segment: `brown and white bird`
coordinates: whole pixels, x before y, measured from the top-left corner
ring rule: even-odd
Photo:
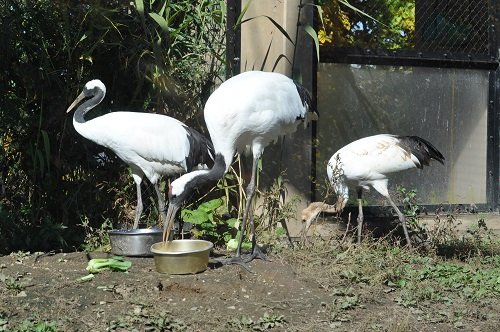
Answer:
[[[363,221],[362,196],[363,190],[368,190],[370,186],[387,199],[396,212],[403,228],[407,243],[411,248],[411,244],[404,216],[389,195],[388,186],[388,174],[415,168],[422,169],[424,165],[428,166],[432,159],[443,164],[445,158],[431,143],[424,139],[416,136],[400,136],[388,134],[380,134],[373,136],[365,137],[350,143],[334,153],[328,163],[327,170],[327,175],[338,198],[334,206],[323,203],[314,202],[302,211],[302,219],[305,224],[304,231],[304,236],[318,214],[324,211],[331,212],[339,212],[343,210],[349,198],[348,184],[353,184],[356,188],[358,196],[359,213],[357,218],[358,224],[358,242],[361,242],[361,232]]]

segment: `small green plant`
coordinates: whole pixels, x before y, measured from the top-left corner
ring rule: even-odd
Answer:
[[[286,186],[285,175],[283,171],[274,181],[270,188],[263,192],[259,191],[258,194],[261,196],[262,204],[258,210],[261,211],[260,214],[255,216],[256,228],[259,233],[259,237],[261,241],[270,244],[276,244],[280,238],[286,235],[291,242],[287,224],[289,220],[296,218],[297,205],[299,204],[300,200],[299,196],[287,197],[288,193]]]
[[[332,327],[339,325],[343,322],[351,320],[347,311],[351,310],[360,305],[360,300],[358,295],[354,293],[353,289],[349,287],[344,289],[333,289],[333,294],[335,297],[332,303],[329,307],[330,315],[330,322]]]
[[[31,239],[35,243],[34,247],[43,250],[47,250],[53,247],[62,247],[66,246],[65,234],[64,233],[68,226],[63,225],[62,223],[54,222],[52,218],[48,217],[47,218],[43,218],[42,222],[37,228],[37,234],[36,238]]]
[[[185,208],[181,212],[181,217],[184,222],[188,222],[194,225],[192,232],[195,237],[201,237],[209,239],[216,244],[225,244],[235,237],[237,233],[237,218],[225,218],[227,211],[224,199],[226,197],[220,197],[203,203],[193,210]]]
[[[7,276],[3,274],[0,274],[0,280],[4,285],[6,289],[10,290],[14,290],[18,292],[22,291],[27,287],[19,281],[24,277],[20,274],[14,277],[10,276]]]
[[[236,318],[231,320],[226,323],[226,326],[230,328],[245,329],[250,329],[256,331],[263,331],[275,328],[279,328],[283,327],[286,323],[286,321],[283,315],[278,315],[271,313],[265,312],[263,316],[258,319],[257,321],[253,321],[250,317],[244,316],[238,319]]]
[[[260,329],[256,329],[254,326],[254,330],[265,330],[277,327],[283,327],[286,322],[283,315],[270,314],[266,312],[257,322],[258,327],[260,327]]]
[[[425,225],[419,222],[419,212],[420,208],[418,204],[417,191],[413,189],[410,190],[398,185],[397,190],[401,197],[401,202],[404,206],[403,211],[404,216],[405,214],[406,222],[414,237],[418,237],[419,242],[423,242],[426,238],[427,229],[426,229]]]
[[[440,256],[453,257],[461,259],[466,259],[470,257],[474,257],[498,255],[500,252],[500,242],[494,235],[492,231],[488,229],[484,218],[480,218],[476,223],[469,226],[465,232],[458,231],[458,226],[462,223],[453,216],[449,214],[444,218],[439,215],[435,215],[434,226],[428,230],[430,243]]]
[[[8,322],[9,324],[8,318],[8,314],[2,311],[0,311],[0,332],[8,331]]]
[[[82,245],[82,249],[87,252],[96,251],[110,244],[108,230],[114,229],[111,222],[108,218],[101,224],[99,228],[95,228],[91,226],[88,218],[84,216],[82,219],[80,226],[84,228],[85,233],[85,237],[84,242]]]
[[[231,328],[244,329],[251,329],[255,323],[250,317],[246,316],[243,316],[238,319],[239,318],[234,318],[226,323],[226,326]]]
[[[454,242],[459,236],[458,226],[462,223],[454,217],[451,213],[444,216],[437,214],[435,215],[433,225],[428,229],[428,240],[432,248],[436,248],[438,252],[445,248],[447,243]]]
[[[4,281],[5,287],[10,290],[21,291],[25,290],[25,286],[19,282],[16,278],[6,278]]]
[[[107,330],[112,331],[184,331],[187,329],[187,325],[183,321],[172,318],[167,312],[153,313],[141,306],[136,306],[132,313],[118,319],[109,322]]]
[[[291,197],[288,202],[284,201],[288,193],[286,187],[285,174],[282,174],[277,177],[270,188],[261,194],[263,197],[262,214],[258,219],[266,220],[267,224],[266,228],[275,228],[277,224],[295,217],[297,206],[300,200],[298,196]]]
[[[57,322],[51,321],[35,321],[27,319],[20,323],[18,327],[12,330],[14,332],[55,332],[59,331]]]
[[[396,190],[402,197],[401,202],[404,206],[403,212],[406,217],[406,222],[411,226],[418,226],[418,215],[419,207],[417,203],[417,191],[413,189],[409,190],[399,185]]]

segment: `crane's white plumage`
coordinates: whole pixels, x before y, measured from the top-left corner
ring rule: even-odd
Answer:
[[[373,136],[366,137],[350,143],[335,152],[328,163],[327,174],[335,192],[339,196],[339,200],[336,204],[338,210],[342,210],[345,206],[349,197],[348,185],[352,184],[357,187],[359,205],[358,226],[358,242],[360,240],[363,217],[361,197],[363,189],[373,188],[387,199],[398,215],[403,227],[408,244],[411,245],[403,215],[393,202],[388,191],[388,174],[415,168],[421,168],[425,165],[429,165],[431,158],[443,164],[444,157],[431,143],[417,136],[399,136],[387,134],[381,134]],[[306,223],[305,228],[306,233],[310,225],[321,211],[332,206],[322,205],[316,209],[306,208],[303,212],[303,219]]]
[[[83,91],[68,109],[68,112],[84,99],[90,98],[79,106],[74,115],[73,122],[76,131],[87,139],[110,149],[131,168],[133,177],[137,187],[137,199],[136,216],[134,222],[134,228],[138,228],[138,224],[142,211],[141,184],[144,174],[154,186],[158,197],[159,209],[164,220],[165,212],[164,201],[157,184],[161,176],[171,176],[191,171],[195,167],[200,164],[212,164],[211,148],[211,142],[193,129],[188,127],[181,122],[173,118],[158,114],[135,112],[114,112],[106,114],[88,121],[84,119],[84,114],[101,102],[105,95],[106,89],[103,83],[99,80],[92,80],[86,84]]]
[[[243,218],[241,235],[235,257],[227,263],[242,264],[241,257],[241,242],[255,187],[255,177],[257,163],[267,145],[281,136],[294,132],[298,124],[309,120],[310,116],[311,97],[305,88],[282,74],[255,71],[240,74],[231,78],[220,85],[207,100],[204,111],[205,120],[215,149],[215,163],[213,169],[206,171],[199,171],[186,174],[172,182],[170,190],[170,201],[167,219],[172,221],[180,205],[192,191],[196,187],[205,183],[218,180],[227,172],[232,162],[234,155],[248,149],[253,155],[252,177],[247,188],[247,202]],[[256,245],[254,233],[253,240],[252,258],[261,254]],[[250,218],[252,228],[253,230],[253,218]]]
[[[249,71],[236,76],[226,81],[211,95],[206,104],[204,113],[207,126],[216,151],[220,151],[224,156],[227,170],[231,163],[234,152],[242,153],[248,145],[253,155],[259,158],[266,145],[281,136],[292,133],[296,130],[298,119],[304,119],[310,105],[310,100],[302,101],[294,81],[282,74],[254,71]]]

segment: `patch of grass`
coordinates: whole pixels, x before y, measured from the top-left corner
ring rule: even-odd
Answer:
[[[412,324],[415,320],[430,323],[444,323],[453,328],[459,328],[472,322],[485,321],[485,317],[492,314],[491,308],[496,306],[500,297],[500,254],[495,254],[492,250],[494,244],[498,242],[498,237],[484,230],[466,234],[459,240],[470,245],[460,255],[442,256],[430,247],[411,250],[406,248],[398,247],[384,239],[372,240],[366,239],[360,246],[343,242],[335,237],[327,240],[317,238],[310,240],[307,247],[283,253],[284,261],[289,260],[291,266],[295,266],[297,275],[301,278],[318,283],[321,288],[333,293],[334,299],[329,307],[331,327],[353,323],[360,307],[375,303],[394,304],[394,310],[401,306],[401,310],[415,312],[409,319],[408,324]],[[371,328],[376,331],[382,323],[385,330],[398,330],[399,327],[391,326],[377,321]],[[493,313],[496,319],[499,314]]]
[[[133,312],[125,316],[109,322],[107,331],[185,331],[188,326],[183,321],[172,318],[168,312],[154,313],[151,312],[142,306],[136,306],[133,311]]]
[[[83,217],[80,225],[84,228],[85,233],[85,237],[84,242],[82,245],[82,249],[87,252],[90,252],[100,250],[110,245],[108,231],[113,229],[112,222],[108,219],[103,222],[97,229],[91,226],[88,217]]]
[[[15,251],[17,252],[13,252],[8,255],[16,259],[16,263],[23,264],[24,260],[29,258],[31,255],[31,253],[30,252],[22,251]]]
[[[456,228],[452,223],[459,224],[453,217],[448,216],[445,221],[440,220],[440,216],[436,216],[436,226],[430,230],[432,245],[440,256],[455,258],[463,260],[471,257],[482,256],[491,256],[500,255],[500,240],[488,228],[483,218],[479,219],[476,224],[469,226],[465,233],[459,233]]]
[[[280,328],[285,326],[286,321],[283,315],[278,315],[271,313],[266,313],[256,321],[253,321],[250,317],[244,316],[238,319],[236,318],[231,320],[226,323],[226,327],[231,328],[243,329],[257,331],[263,331],[275,328]]]
[[[0,311],[0,332],[8,331],[8,322],[9,324],[8,318],[8,314],[4,312]]]
[[[10,290],[14,290],[18,292],[23,291],[26,287],[25,285],[20,282],[20,280],[22,277],[22,275],[18,275],[15,277],[8,276],[1,274],[0,275],[0,280],[4,285],[6,289]]]
[[[5,287],[10,290],[12,290],[21,291],[25,289],[25,286],[20,283],[14,278],[8,278],[4,280]]]
[[[359,295],[355,294],[352,288],[348,288],[344,289],[334,289],[332,293],[335,297],[330,306],[327,306],[329,310],[330,314],[330,327],[335,327],[340,326],[344,322],[350,321],[351,319],[348,313],[349,310],[351,310],[360,305],[360,300]]]
[[[29,319],[26,319],[21,322],[17,327],[10,331],[15,332],[55,332],[59,331],[58,325],[56,322],[52,321],[37,321]]]

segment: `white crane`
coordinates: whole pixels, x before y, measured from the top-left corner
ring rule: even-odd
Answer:
[[[370,186],[387,199],[396,212],[403,228],[407,243],[411,248],[411,244],[406,225],[404,216],[392,200],[388,190],[388,174],[415,168],[421,169],[433,159],[443,164],[445,158],[431,143],[417,136],[399,136],[387,134],[381,134],[373,136],[365,137],[350,143],[339,150],[329,160],[327,168],[327,174],[334,191],[339,196],[335,205],[312,203],[302,211],[302,218],[305,225],[303,235],[307,234],[308,229],[319,213],[326,211],[330,212],[334,211],[339,212],[343,210],[349,197],[348,184],[354,184],[357,190],[359,210],[358,219],[358,244],[361,240],[361,233],[363,221],[362,198],[363,190],[368,190]]]
[[[83,100],[86,99],[76,110],[73,117],[73,125],[77,132],[84,137],[111,150],[131,168],[137,191],[137,203],[133,228],[137,228],[143,209],[141,190],[141,182],[145,175],[155,188],[161,219],[165,222],[165,201],[158,187],[158,180],[163,176],[171,176],[188,172],[199,165],[206,165],[211,166],[213,162],[213,147],[210,141],[198,132],[175,119],[164,115],[138,112],[111,112],[88,121],[84,120],[85,114],[97,105],[104,99],[106,91],[105,85],[98,79],[87,82],[82,92],[68,108],[67,113]]]
[[[222,83],[219,88],[215,90],[206,102],[204,113],[205,121],[215,148],[215,162],[213,168],[209,170],[200,170],[185,174],[171,183],[169,194],[169,205],[167,213],[167,221],[172,225],[177,211],[184,200],[192,193],[193,189],[207,183],[216,181],[221,178],[229,169],[235,154],[249,151],[253,154],[252,174],[246,190],[246,204],[241,225],[241,230],[237,249],[233,258],[222,263],[231,264],[239,264],[247,268],[241,257],[241,246],[247,220],[250,214],[250,223],[252,234],[252,253],[248,262],[257,257],[265,259],[256,242],[253,214],[251,210],[251,204],[255,189],[255,181],[258,161],[267,145],[281,136],[294,132],[299,124],[317,118],[317,114],[309,110],[311,103],[311,97],[308,91],[301,85],[282,74],[257,71],[251,71],[239,74]],[[164,239],[168,238],[168,234],[164,234]],[[167,232],[172,228],[167,226]]]

